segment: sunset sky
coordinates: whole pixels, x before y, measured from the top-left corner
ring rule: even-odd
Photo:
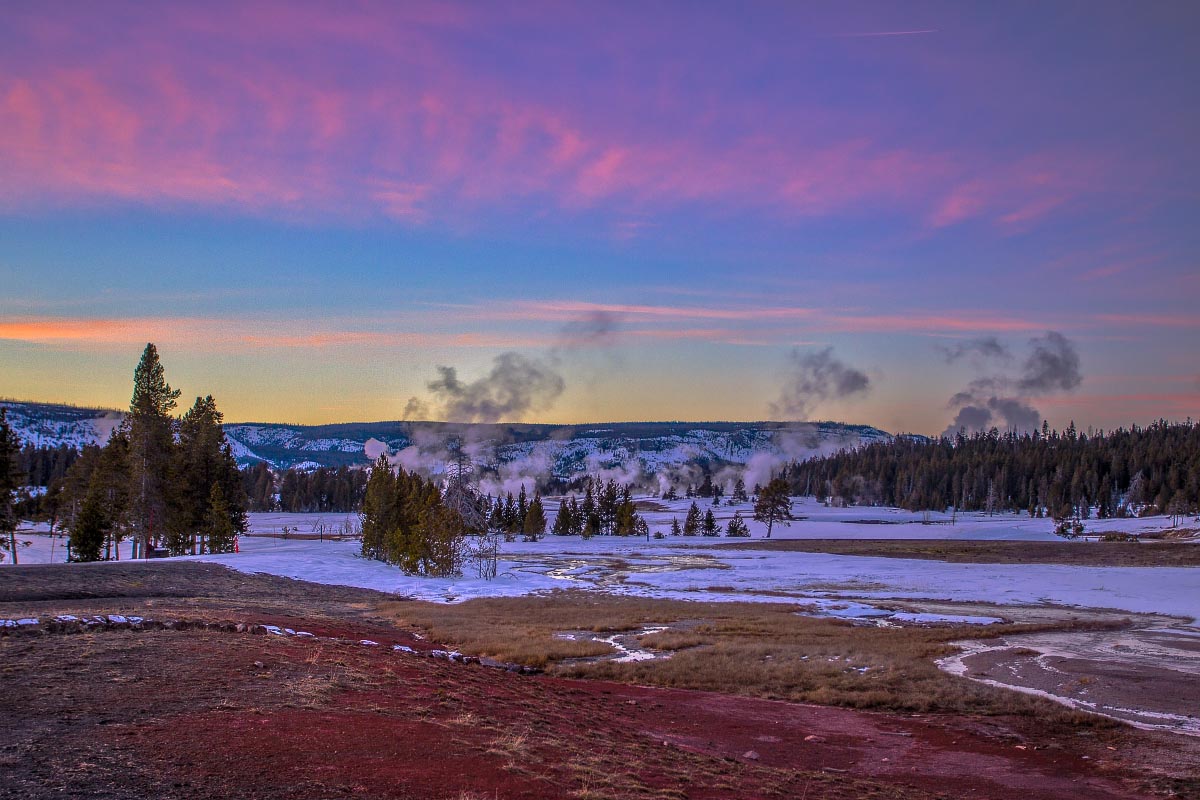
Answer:
[[[1200,5],[1193,3],[435,3],[5,3],[0,23],[0,397],[120,407],[128,404],[133,368],[147,340],[157,343],[170,381],[189,398],[211,392],[230,421],[322,422],[455,415],[453,399],[511,390],[487,377],[515,363],[552,382],[503,415],[537,421],[830,419],[939,434],[966,408],[990,408],[997,423],[1012,400],[1059,425],[1108,427],[1200,415]]]

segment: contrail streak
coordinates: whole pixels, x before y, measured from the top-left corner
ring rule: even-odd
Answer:
[[[893,31],[868,32],[840,34],[835,38],[856,38],[879,37],[906,36],[936,33],[939,29],[921,29],[917,30]]]

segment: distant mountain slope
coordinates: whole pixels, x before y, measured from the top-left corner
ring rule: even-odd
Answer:
[[[834,452],[843,448],[891,438],[889,434],[870,426],[835,423],[641,422],[571,426],[534,424],[469,424],[395,421],[308,426],[267,423],[229,423],[224,428],[240,465],[264,461],[281,468],[367,464],[386,448],[396,462],[432,473],[440,472],[447,458],[447,443],[457,439],[478,465],[504,482],[535,474],[568,478],[586,472],[605,472],[628,479],[658,476],[664,480],[689,480],[689,475],[702,465],[715,472],[724,467],[766,472],[779,461]],[[4,401],[12,426],[23,440],[43,445],[103,443],[121,418],[120,411]]]
[[[55,447],[64,444],[79,448],[87,444],[103,444],[123,418],[123,412],[109,409],[86,408],[67,405],[5,401],[0,401],[0,406],[7,409],[8,422],[23,442],[40,446]]]

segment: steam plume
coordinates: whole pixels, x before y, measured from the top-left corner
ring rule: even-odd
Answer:
[[[807,420],[816,406],[822,402],[832,399],[842,399],[867,392],[871,382],[865,373],[850,366],[835,356],[831,346],[815,352],[805,353],[797,349],[790,354],[789,373],[779,399],[770,406],[772,415],[781,420]]]
[[[971,433],[988,430],[993,427],[1011,431],[1028,431],[1037,428],[1043,416],[1030,402],[1030,398],[1058,391],[1072,391],[1082,383],[1080,359],[1073,342],[1059,332],[1051,331],[1030,340],[1030,352],[1023,363],[1019,375],[1000,373],[978,377],[950,399],[949,407],[956,410],[956,417],[942,434],[949,437],[961,430]],[[994,339],[982,339],[960,345],[947,353],[952,353],[989,352],[1010,361],[1011,355],[1006,347]]]
[[[461,381],[455,367],[437,366],[438,378],[426,384],[436,403],[436,409],[416,398],[410,400],[405,410],[406,418],[413,412],[436,410],[436,416],[455,422],[491,422],[520,420],[528,413],[548,409],[566,388],[563,378],[549,362],[510,351],[496,356],[489,374],[470,382]]]

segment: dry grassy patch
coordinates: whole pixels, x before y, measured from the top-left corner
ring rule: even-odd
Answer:
[[[729,549],[783,552],[802,552],[944,561],[953,563],[1056,564],[1083,566],[1200,566],[1200,549],[1191,543],[1171,542],[1144,543],[1119,541],[1100,542],[1086,541],[989,541],[967,540],[869,539],[781,539],[777,540],[757,540],[721,544]]]
[[[669,629],[664,631],[646,634],[638,637],[638,642],[641,647],[658,650],[669,651],[675,651],[713,644],[713,637],[700,634],[692,630],[679,630]]]
[[[582,592],[562,592],[548,597],[528,598],[486,598],[450,605],[412,601],[385,603],[379,608],[382,613],[402,623],[424,630],[435,641],[452,643],[467,652],[535,666],[545,666],[560,660],[613,653],[613,648],[603,643],[558,638],[554,635],[566,631],[619,632],[635,630],[649,624],[669,622],[695,615],[697,604],[612,597]]]
[[[1096,624],[958,626],[883,628],[803,616],[799,604],[711,603],[606,596],[583,592],[560,592],[548,596],[477,599],[453,606],[414,602],[384,604],[381,611],[402,623],[423,629],[435,640],[450,642],[469,652],[548,667],[557,674],[863,708],[911,711],[998,714],[1035,714],[1072,723],[1109,724],[1102,718],[1076,713],[1051,702],[948,675],[937,668],[933,660],[953,653],[950,641]],[[605,661],[564,666],[557,663],[576,656],[579,646],[598,643],[556,640],[554,634],[565,630],[628,631],[652,624],[669,625],[668,630],[638,637],[642,646],[675,652],[670,659],[629,663]]]

